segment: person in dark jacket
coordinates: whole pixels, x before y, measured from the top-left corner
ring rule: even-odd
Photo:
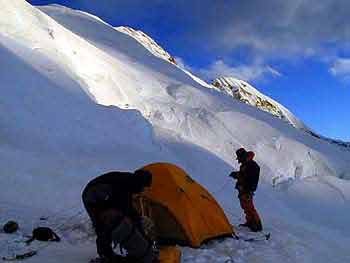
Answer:
[[[259,166],[253,159],[255,154],[252,152],[248,152],[243,148],[241,148],[236,151],[237,161],[241,164],[239,171],[235,171],[230,174],[230,176],[237,180],[235,188],[238,190],[238,199],[239,197],[241,207],[245,213],[246,221],[245,223],[241,224],[241,226],[246,226],[255,232],[262,231],[262,225],[261,220],[258,213],[255,208],[253,201],[253,197],[258,185],[260,170]]]
[[[152,174],[147,171],[142,170],[138,170],[133,173],[125,172],[110,172],[102,175],[90,181],[84,189],[82,195],[82,199],[86,210],[91,220],[97,236],[96,240],[97,252],[100,257],[105,262],[123,262],[120,257],[115,254],[112,247],[112,243],[119,244],[127,250],[129,260],[124,262],[131,262],[152,263],[152,243],[144,236],[140,216],[132,205],[132,195],[142,193],[146,187],[150,187],[152,182]]]

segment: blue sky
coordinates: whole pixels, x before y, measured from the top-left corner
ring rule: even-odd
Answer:
[[[31,4],[42,5],[55,3],[93,13],[114,26],[127,25],[146,32],[171,54],[183,62],[188,69],[207,80],[211,80],[218,76],[229,75],[247,80],[260,90],[286,106],[316,132],[329,137],[350,141],[350,112],[349,108],[350,96],[350,0],[307,0],[303,1],[287,0],[214,0],[148,0],[28,0]]]

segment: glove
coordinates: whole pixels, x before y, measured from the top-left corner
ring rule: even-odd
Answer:
[[[230,177],[235,178],[233,179],[237,179],[239,174],[239,171],[234,171],[230,173],[229,176]]]

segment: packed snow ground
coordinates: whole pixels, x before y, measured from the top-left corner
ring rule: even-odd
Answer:
[[[230,239],[212,242],[197,250],[183,248],[182,262],[224,262],[232,258],[236,262],[333,262],[338,263],[350,262],[348,246],[350,239],[350,155],[348,151],[302,132],[262,111],[238,102],[214,89],[189,73],[151,53],[133,38],[117,30],[92,15],[58,6],[35,8],[23,0],[0,0],[0,81],[1,85],[0,108],[0,188],[1,192],[0,215],[1,223],[13,218],[20,223],[21,232],[11,236],[0,233],[0,254],[3,256],[39,247],[39,254],[31,258],[27,262],[79,262],[85,262],[96,255],[93,234],[81,203],[81,190],[90,179],[106,171],[115,170],[132,171],[151,162],[171,162],[179,165],[214,194],[232,223],[237,224],[244,221],[231,180],[227,176],[231,170],[238,168],[233,156],[236,149],[243,146],[256,152],[256,158],[262,169],[261,183],[256,195],[256,204],[261,214],[266,231],[272,232],[272,239],[266,242],[250,243]],[[29,249],[19,241],[35,227],[46,224],[56,230],[63,239],[61,243],[48,245],[33,242]]]

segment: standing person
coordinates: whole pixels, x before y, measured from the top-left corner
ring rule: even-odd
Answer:
[[[132,196],[144,191],[145,187],[150,187],[152,182],[152,174],[147,171],[142,170],[138,170],[133,173],[125,172],[109,172],[98,177],[89,182],[83,191],[82,195],[82,199],[87,212],[93,224],[97,236],[96,240],[97,252],[102,262],[111,263],[122,262],[145,263],[151,263],[153,260],[152,243],[145,237],[140,216],[134,208],[132,204]],[[127,250],[127,256],[123,257],[116,255],[112,248],[112,243],[119,244]]]
[[[244,210],[246,221],[244,224],[240,224],[240,226],[247,226],[251,231],[255,232],[262,231],[262,224],[259,215],[254,206],[253,197],[258,185],[260,169],[259,165],[253,160],[255,154],[252,152],[248,152],[243,148],[241,148],[236,151],[237,161],[241,164],[239,171],[233,171],[229,176],[237,180],[235,188],[238,190],[238,197],[240,201],[241,208]]]

